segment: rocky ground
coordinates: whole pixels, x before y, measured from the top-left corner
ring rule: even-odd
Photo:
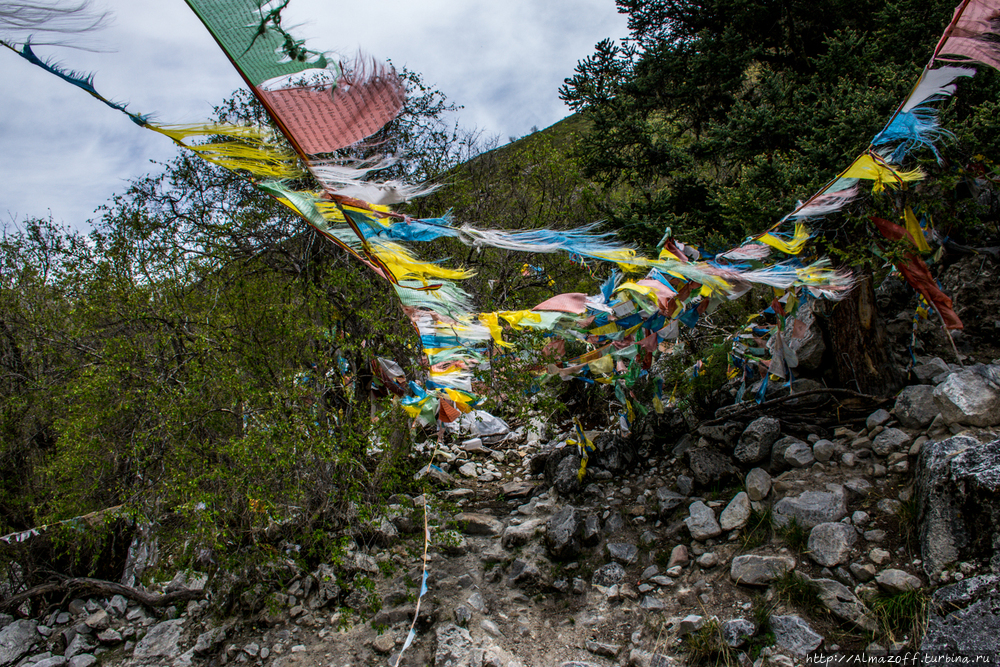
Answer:
[[[920,650],[940,655],[987,655],[997,665],[1000,651],[1000,365],[953,366],[937,358],[919,360],[912,383],[890,404],[857,422],[804,433],[794,415],[807,399],[779,404],[770,415],[735,417],[704,424],[657,451],[650,433],[627,441],[610,434],[591,434],[598,446],[581,484],[579,450],[547,423],[509,433],[499,443],[475,437],[444,446],[429,473],[437,491],[418,497],[398,496],[364,539],[352,545],[344,562],[293,575],[290,586],[254,615],[219,618],[211,604],[213,585],[204,574],[182,572],[159,589],[204,591],[204,598],[154,611],[119,596],[70,600],[41,618],[0,617],[0,666],[215,665],[238,663],[281,666],[395,665],[413,622],[420,590],[425,509],[431,538],[427,561],[428,579],[412,641],[399,664],[447,667],[651,666],[709,663],[790,665],[816,653],[902,655]],[[810,396],[812,412],[837,410],[833,397]],[[426,443],[414,455],[426,461],[434,445]],[[798,438],[785,430],[794,421]]]

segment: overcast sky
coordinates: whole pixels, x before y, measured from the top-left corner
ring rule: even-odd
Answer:
[[[501,3],[476,0],[371,0],[339,3],[328,0],[293,0],[283,15],[283,26],[302,24],[293,32],[313,48],[351,57],[360,50],[417,72],[463,108],[458,117],[460,124],[502,138],[525,135],[534,126],[545,128],[569,114],[556,93],[559,86],[600,39],[627,35],[624,16],[617,13],[613,0],[507,0]],[[135,126],[123,115],[4,49],[0,49],[0,218],[6,224],[29,217],[52,215],[56,221],[84,230],[95,210],[134,177],[159,169],[150,160],[167,161],[175,152],[168,139]],[[127,102],[131,111],[152,114],[163,123],[192,123],[207,120],[212,108],[243,82],[183,0],[135,1],[115,0],[102,3],[112,14],[112,23],[89,42],[107,50],[99,53],[52,47],[36,47],[39,57],[52,57],[71,69],[96,72],[96,89],[112,100]]]

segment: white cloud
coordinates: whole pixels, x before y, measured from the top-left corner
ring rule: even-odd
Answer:
[[[360,50],[422,74],[426,82],[443,91],[450,100],[465,107],[459,114],[459,124],[502,138],[525,135],[532,126],[546,127],[566,116],[569,110],[558,100],[557,89],[580,59],[590,54],[597,40],[626,34],[625,18],[616,12],[613,0],[510,0],[500,3],[477,0],[428,0],[419,3],[402,0],[368,0],[363,3],[331,3],[327,0],[293,0],[284,15],[284,25],[302,24],[296,32],[308,39],[309,45],[351,57]],[[150,159],[167,160],[175,151],[166,139],[140,129],[124,117],[75,88],[4,50],[4,76],[0,87],[0,183],[0,217],[52,216],[57,220],[81,229],[96,207],[124,188],[125,181],[151,171]],[[116,1],[105,3],[114,14],[114,24],[100,33],[101,44],[114,46],[115,52],[97,53],[39,47],[40,55],[54,55],[72,69],[96,72],[96,88],[113,100],[128,102],[130,110],[155,114],[157,121],[173,123],[199,122],[209,118],[211,108],[244,83],[193,13],[180,1],[148,3]]]

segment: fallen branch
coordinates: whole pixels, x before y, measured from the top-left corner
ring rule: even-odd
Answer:
[[[769,400],[759,404],[750,401],[720,408],[719,412],[725,411],[723,415],[714,419],[701,423],[700,426],[714,425],[759,411],[761,412],[793,400],[800,399],[816,395],[838,395],[870,401],[877,406],[886,403],[892,399],[864,394],[847,389],[835,388],[823,388],[805,391]]]
[[[160,595],[109,581],[89,578],[65,578],[58,581],[38,585],[0,602],[0,611],[14,610],[29,599],[52,594],[71,594],[75,596],[110,596],[119,595],[149,607],[155,608],[167,606],[175,602],[202,598],[206,595],[204,590],[184,589]]]

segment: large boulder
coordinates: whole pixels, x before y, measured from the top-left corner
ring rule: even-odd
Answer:
[[[742,464],[748,465],[760,462],[769,456],[773,443],[780,437],[780,424],[777,419],[770,417],[760,417],[748,425],[741,435],[734,451],[734,457]]]
[[[968,369],[952,374],[942,383],[935,388],[933,394],[943,417],[947,423],[985,427],[1000,423],[1000,387],[993,379],[992,367],[981,367],[975,370]]]
[[[759,585],[767,585],[780,578],[794,569],[796,563],[794,558],[782,556],[765,556],[753,554],[746,554],[735,557],[731,563],[730,574],[733,581],[739,584],[758,586]]]
[[[137,643],[133,652],[133,658],[139,663],[157,663],[180,655],[180,638],[185,620],[183,618],[164,621],[153,626],[142,639]]]
[[[930,576],[937,574],[949,564],[957,561],[992,559],[993,570],[1000,571],[1000,463],[1000,439],[985,444],[969,436],[960,435],[940,442],[926,442],[921,450],[916,478],[921,553],[925,571]]]
[[[27,654],[42,638],[37,629],[37,622],[33,620],[26,620],[22,619],[13,622],[5,626],[0,632],[0,667],[16,663],[21,658]]]
[[[994,574],[974,577],[939,589],[934,593],[929,609],[927,626],[919,651],[926,656],[943,657],[969,656],[973,660],[978,656],[1000,656],[1000,612],[1000,576]]]
[[[796,615],[776,615],[771,617],[771,628],[774,634],[776,644],[798,657],[802,658],[816,650],[823,643],[823,637],[815,632],[806,621]]]

